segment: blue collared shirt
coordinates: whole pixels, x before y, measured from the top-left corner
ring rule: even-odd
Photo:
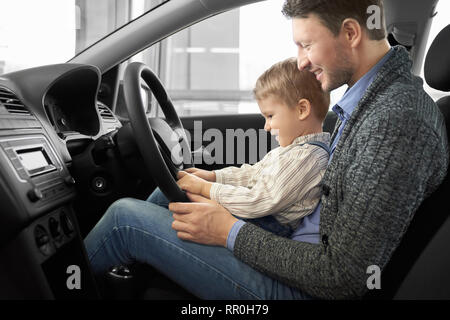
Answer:
[[[342,134],[344,128],[353,111],[356,107],[363,96],[366,90],[370,85],[375,77],[376,74],[392,54],[393,50],[392,47],[389,52],[370,70],[351,87],[346,91],[344,95],[332,109],[337,115],[342,122],[334,139],[331,145],[331,152],[328,164],[330,163],[334,153],[337,144]],[[319,202],[313,213],[303,218],[302,221],[296,231],[291,235],[291,239],[297,241],[313,243],[319,243],[320,237],[319,229],[321,202]],[[246,223],[239,219],[233,226],[229,233],[227,241],[227,248],[233,251],[235,241],[240,228]]]

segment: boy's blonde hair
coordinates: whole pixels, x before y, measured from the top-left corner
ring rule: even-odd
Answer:
[[[311,104],[313,112],[320,121],[324,120],[328,111],[330,101],[330,97],[329,93],[323,91],[319,82],[312,73],[306,70],[299,71],[296,58],[289,58],[275,64],[263,73],[257,80],[253,93],[256,100],[262,100],[272,96],[277,97],[289,107],[295,107],[300,99],[307,99]]]

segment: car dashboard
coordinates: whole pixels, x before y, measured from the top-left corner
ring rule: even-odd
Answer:
[[[60,64],[29,69],[0,76],[0,255],[2,259],[0,266],[0,298],[61,298],[92,297],[96,295],[95,285],[89,269],[86,255],[72,203],[76,195],[75,182],[68,168],[71,164],[71,156],[68,146],[73,141],[92,141],[121,127],[120,123],[108,107],[97,98],[101,77],[99,70],[92,66],[76,64]],[[83,290],[72,290],[64,280],[69,266],[76,266],[82,275],[80,279]]]

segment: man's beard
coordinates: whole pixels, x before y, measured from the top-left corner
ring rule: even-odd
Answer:
[[[341,48],[337,47],[336,50],[336,59],[339,63],[333,71],[327,71],[326,73],[328,80],[327,88],[322,87],[323,90],[330,92],[350,82],[355,72],[354,68],[353,68],[349,58],[344,53]]]
[[[334,73],[328,73],[328,82],[327,87],[323,88],[324,91],[329,92],[349,83],[353,75],[353,70],[351,70],[347,68],[343,69],[345,68],[334,71],[332,72]]]

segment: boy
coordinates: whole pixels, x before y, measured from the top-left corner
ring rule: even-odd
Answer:
[[[279,235],[287,237],[297,228],[302,218],[313,212],[321,196],[321,188],[320,183],[328,162],[329,133],[322,133],[322,124],[328,110],[329,102],[329,94],[322,91],[320,84],[310,72],[299,72],[295,58],[290,58],[274,65],[259,77],[254,90],[254,94],[262,114],[266,120],[264,129],[274,135],[281,146],[271,151],[260,161],[252,165],[245,164],[240,167],[229,167],[221,170],[209,171],[192,168],[178,173],[178,184],[181,189],[215,200],[236,216]]]

